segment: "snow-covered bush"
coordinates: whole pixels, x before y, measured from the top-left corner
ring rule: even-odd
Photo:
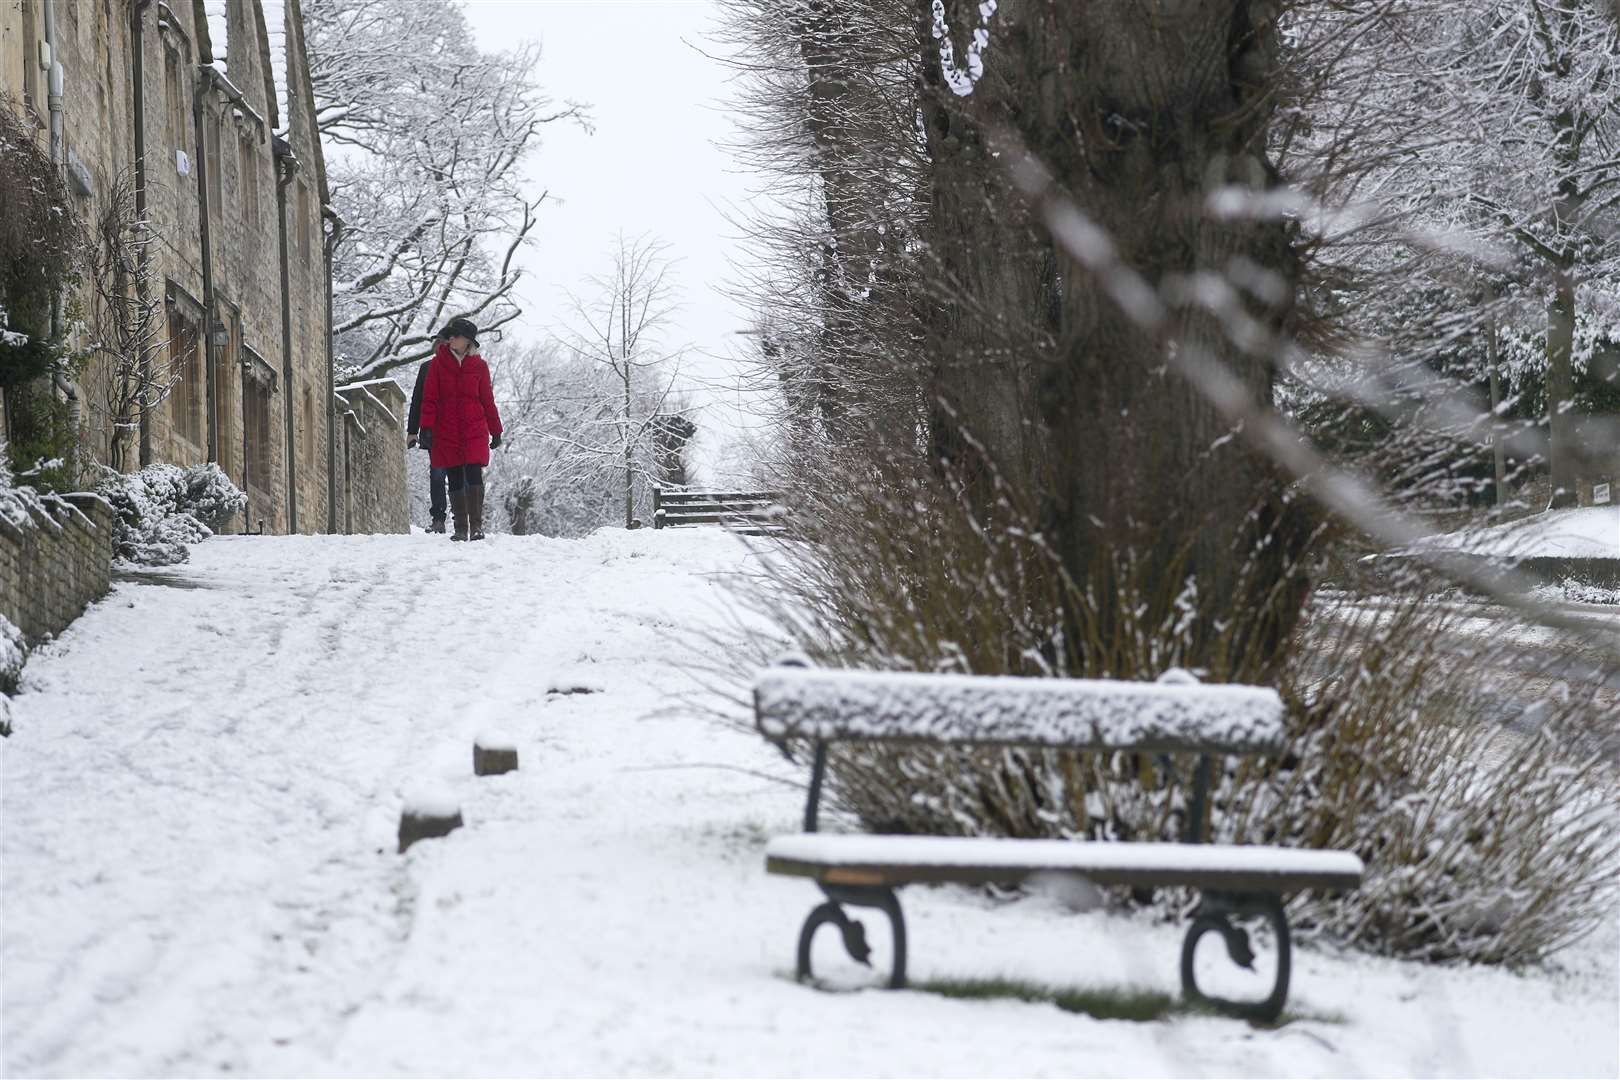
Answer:
[[[1438,584],[1410,575],[1382,582],[1383,596],[1347,587],[1314,598],[1275,666],[1258,670],[1248,651],[1268,633],[1266,612],[1234,612],[1202,673],[1211,680],[1276,684],[1289,703],[1294,742],[1281,760],[1225,759],[1208,820],[1213,840],[1355,850],[1369,866],[1364,887],[1341,896],[1306,895],[1293,901],[1298,926],[1382,952],[1430,959],[1512,963],[1532,961],[1592,928],[1617,883],[1620,849],[1613,768],[1576,735],[1613,730],[1620,717],[1597,685],[1562,686],[1502,631],[1517,621],[1504,612],[1495,623],[1432,601]],[[824,665],[873,669],[1147,679],[1196,656],[1183,597],[1152,590],[1150,560],[1174,557],[1175,539],[1123,536],[1086,582],[1068,582],[1010,494],[997,521],[976,522],[928,477],[895,475],[885,464],[790,494],[796,539],[771,544],[735,590],[744,607],[781,629],[775,638],[748,629],[712,655],[735,665],[739,650],[760,665],[792,647]],[[829,803],[871,831],[1175,842],[1182,839],[1195,760],[1190,756],[900,748],[840,743],[831,753]],[[1153,902],[1168,915],[1184,906],[1185,895],[1162,889]]]
[[[5,616],[0,613],[0,695],[9,695],[16,691],[27,654],[27,644],[20,629]]]
[[[1509,963],[1534,961],[1593,929],[1614,903],[1620,876],[1620,821],[1612,750],[1602,748],[1620,713],[1599,682],[1565,683],[1565,658],[1581,649],[1581,642],[1539,640],[1531,650],[1512,639],[1519,620],[1507,611],[1482,619],[1478,610],[1432,601],[1436,583],[1416,581],[1395,595],[1336,593],[1314,601],[1279,687],[1291,704],[1296,739],[1284,764],[1247,783],[1228,775],[1226,824],[1236,838],[1356,850],[1369,865],[1362,888],[1342,895],[1305,897],[1295,903],[1304,922],[1378,951],[1427,959]]]
[[[188,546],[211,536],[246,508],[247,498],[213,462],[189,467],[158,463],[128,475],[105,469],[98,491],[107,498],[115,513],[114,557],[146,565],[166,565],[185,561],[189,557]]]

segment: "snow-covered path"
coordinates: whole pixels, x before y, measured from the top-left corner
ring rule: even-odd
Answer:
[[[127,582],[30,662],[12,739],[0,741],[0,1064],[7,1075],[1078,1075],[1615,1075],[1616,935],[1587,945],[1588,968],[1526,978],[1495,971],[1449,971],[1306,952],[1296,957],[1294,1007],[1306,1017],[1272,1032],[1202,1016],[1157,1023],[1102,1022],[1041,1005],[959,1001],[922,993],[819,994],[790,980],[793,942],[815,890],[761,872],[764,837],[795,825],[799,795],[752,772],[790,775],[778,755],[749,735],[659,709],[680,684],[672,636],[709,617],[720,597],[708,574],[742,564],[742,548],[719,533],[604,532],[579,543],[508,537],[453,547],[439,538],[220,538],[197,547],[191,564],[146,583]],[[1044,896],[999,906],[964,890],[908,892],[916,976],[1012,974],[1043,982],[1174,989],[1179,930],[1096,913],[1074,915]],[[459,796],[468,827],[396,855],[395,830],[403,793],[434,779]],[[494,727],[517,739],[523,769],[498,779],[470,775],[473,736]],[[600,693],[549,693],[583,684]]]

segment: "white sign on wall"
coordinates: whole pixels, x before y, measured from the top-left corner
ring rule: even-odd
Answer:
[[[1604,483],[1594,484],[1593,489],[1593,503],[1596,505],[1605,505],[1611,503],[1611,488],[1609,483]]]

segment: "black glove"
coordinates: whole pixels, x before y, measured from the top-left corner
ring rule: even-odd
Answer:
[[[424,428],[419,431],[418,442],[423,450],[431,451],[433,440],[433,433],[431,429]]]
[[[495,450],[500,446],[502,437],[500,433],[494,433],[490,439],[490,449]]]
[[[409,434],[407,440],[407,449],[414,448],[418,446],[418,436],[415,434]]]

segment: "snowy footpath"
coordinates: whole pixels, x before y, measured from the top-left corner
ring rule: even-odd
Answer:
[[[1615,1076],[1620,1067],[1615,926],[1539,972],[1436,968],[1307,949],[1295,955],[1291,1021],[1271,1031],[1204,1015],[1149,1022],[1099,1021],[1043,1004],[961,1000],[918,991],[817,992],[791,979],[795,935],[818,895],[810,884],[763,873],[765,838],[796,827],[800,793],[759,774],[796,778],[796,772],[755,736],[664,707],[687,684],[676,667],[682,632],[716,617],[724,599],[712,576],[746,565],[744,549],[725,534],[605,531],[581,542],[499,536],[472,546],[426,537],[212,539],[177,569],[125,582],[29,664],[11,738],[0,742],[0,1067],[14,1076],[368,1075],[818,1075]],[[907,890],[914,978],[1010,975],[1060,985],[1174,990],[1181,929],[1098,912],[1071,913],[1052,895],[999,903],[967,889]],[[424,780],[443,784],[459,798],[467,827],[397,855],[395,832],[402,798]],[[521,771],[483,780],[470,774],[473,737],[493,728],[517,741]]]

